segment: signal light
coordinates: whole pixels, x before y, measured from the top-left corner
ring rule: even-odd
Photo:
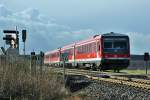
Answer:
[[[41,51],[40,54],[41,57],[44,57],[44,52]]]
[[[35,55],[35,52],[31,52],[31,55]]]
[[[26,33],[27,35],[26,30],[22,30],[22,39],[24,43],[26,40]]]
[[[144,53],[144,61],[148,61],[149,59],[149,53]]]

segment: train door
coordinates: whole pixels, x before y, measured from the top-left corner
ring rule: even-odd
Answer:
[[[97,69],[100,65],[101,55],[101,44],[100,39],[97,39],[96,42],[96,47],[97,59],[96,63]]]
[[[75,60],[76,56],[76,49],[74,44],[73,48],[73,52],[72,59],[72,66],[76,66],[76,58]]]

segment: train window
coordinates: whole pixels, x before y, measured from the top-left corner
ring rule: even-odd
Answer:
[[[82,53],[82,50],[80,45],[78,48],[77,46],[77,51],[78,53]]]
[[[69,49],[69,54],[72,55],[73,54],[73,50],[71,49]]]
[[[88,48],[89,50],[88,45],[88,44],[86,44],[86,53],[88,53]]]
[[[64,51],[70,55],[72,55],[71,49],[66,49],[68,50]]]
[[[80,46],[79,49],[79,53],[82,53],[82,46]]]
[[[96,43],[91,44],[93,45],[92,48],[92,52],[95,52],[96,50]]]
[[[85,53],[87,53],[87,45],[85,45]]]
[[[87,52],[86,51],[86,47],[87,46],[83,45],[83,53]]]
[[[88,51],[88,44],[86,44],[86,54]]]
[[[82,44],[81,49],[82,47],[82,53],[84,53],[84,46]]]
[[[87,49],[85,44],[84,46],[84,52],[85,54],[87,50],[85,49]]]
[[[87,43],[87,52],[89,52],[89,45]]]
[[[127,42],[123,41],[115,41],[114,44],[114,48],[124,49],[127,48]]]
[[[89,47],[89,52],[92,52],[92,44],[90,42]]]
[[[57,57],[59,57],[59,52],[57,52]]]
[[[84,53],[86,53],[86,45],[84,45]]]
[[[89,43],[88,45],[89,49],[89,52],[91,52],[91,48]]]
[[[51,54],[51,58],[53,58],[53,54]]]
[[[91,43],[91,52],[93,52],[93,43]]]
[[[80,46],[80,53],[82,53],[82,46]]]
[[[104,42],[104,48],[112,48],[112,42]]]
[[[88,51],[88,44],[86,44],[86,54]]]
[[[80,47],[77,47],[77,52],[80,53]]]

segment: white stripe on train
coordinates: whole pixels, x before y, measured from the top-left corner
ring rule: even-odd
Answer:
[[[93,58],[89,59],[79,59],[75,60],[75,62],[90,62],[97,61],[101,61],[102,58]],[[119,60],[123,60],[124,59],[129,60],[131,58],[123,58],[119,57],[121,58],[104,58],[107,59],[114,60],[112,59]],[[47,61],[44,63],[59,63],[61,61],[57,61],[47,62]],[[74,62],[74,60],[69,60],[70,64],[72,62]]]

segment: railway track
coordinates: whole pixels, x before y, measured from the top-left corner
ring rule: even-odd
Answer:
[[[115,84],[118,84],[125,85],[133,87],[142,89],[150,91],[150,79],[141,79],[137,78],[127,77],[128,76],[127,74],[113,73],[114,74],[110,73],[112,74],[106,72],[94,71],[86,70],[70,69],[65,69],[65,74],[70,75],[70,74],[73,75],[81,75],[94,80],[108,82]],[[51,68],[53,67],[49,68],[54,71],[59,73],[63,73],[63,68]]]

